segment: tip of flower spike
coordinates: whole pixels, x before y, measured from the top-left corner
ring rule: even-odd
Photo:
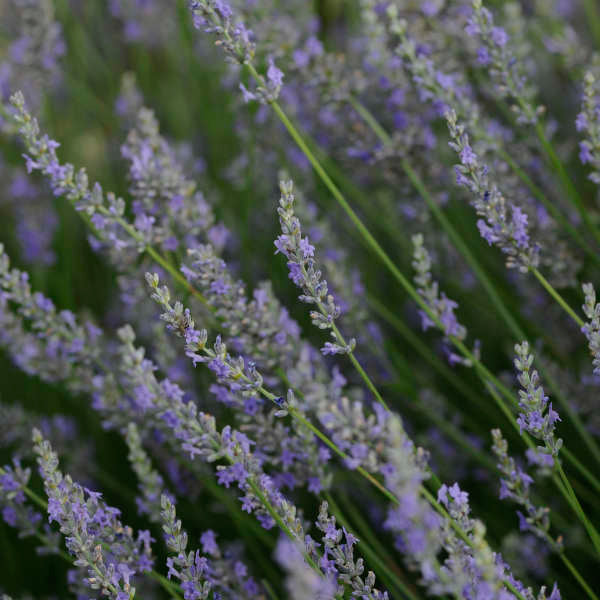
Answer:
[[[25,103],[25,99],[23,93],[19,90],[18,89],[15,93],[10,96],[10,103],[17,108],[19,108],[24,107]]]
[[[145,276],[146,281],[150,287],[155,289],[158,287],[159,283],[159,277],[157,273],[152,274],[146,271]]]
[[[43,437],[41,432],[38,428],[34,427],[32,430],[32,440],[35,444],[39,444],[43,441]]]

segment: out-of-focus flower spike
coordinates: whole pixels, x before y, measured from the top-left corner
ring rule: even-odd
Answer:
[[[143,447],[139,430],[135,423],[131,422],[128,426],[125,436],[126,442],[129,450],[128,458],[133,469],[138,479],[138,487],[140,494],[136,499],[137,506],[141,514],[146,514],[151,522],[158,523],[161,521],[161,496],[171,497],[165,491],[165,485],[162,477],[152,466],[150,458]]]
[[[440,294],[438,282],[433,279],[431,272],[431,259],[429,253],[425,247],[422,234],[416,234],[412,239],[414,249],[413,254],[413,267],[416,271],[415,282],[418,292],[425,301],[431,311],[439,321],[442,326],[446,342],[452,337],[462,342],[466,339],[467,331],[465,327],[459,323],[453,311],[459,306],[456,302],[450,299],[442,292]],[[468,366],[472,366],[471,361],[448,349],[448,358],[451,363],[458,363]],[[430,327],[435,326],[435,322],[424,311],[420,311],[423,329],[426,330]],[[477,347],[474,355],[478,354]]]

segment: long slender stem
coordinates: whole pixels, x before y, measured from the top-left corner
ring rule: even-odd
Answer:
[[[599,555],[600,555],[600,535],[594,527],[589,521],[583,510],[571,485],[559,461],[555,461],[557,465],[557,470],[565,488],[572,499],[575,511],[579,513],[580,519],[583,523]]]
[[[531,271],[544,288],[561,307],[580,328],[584,327],[584,322],[567,303],[551,284],[546,279],[537,268],[532,268]]]
[[[595,39],[597,45],[600,47],[600,10],[596,1],[597,0],[583,0],[583,4],[588,24],[592,32]]]
[[[561,559],[573,576],[591,599],[594,600],[599,600],[597,595],[594,592],[589,586],[585,580],[569,559],[565,556],[564,552],[560,552],[559,555]]]

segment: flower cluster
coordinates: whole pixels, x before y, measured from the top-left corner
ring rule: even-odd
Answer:
[[[160,133],[158,123],[152,111],[142,107],[136,115],[135,124],[129,132],[126,141],[121,147],[121,154],[129,163],[130,194],[132,199],[132,208],[134,216],[133,225],[136,230],[143,234],[145,241],[161,248],[166,251],[177,251],[183,243],[187,248],[194,247],[203,236],[218,243],[223,236],[219,236],[219,229],[224,226],[214,224],[214,216],[210,206],[203,194],[187,176],[175,149]]]
[[[334,341],[325,343],[321,350],[323,354],[350,354],[354,349],[356,343],[353,338],[347,343],[341,335],[335,323],[341,312],[333,297],[329,292],[326,280],[321,279],[321,273],[314,257],[315,248],[306,237],[302,236],[301,224],[294,212],[294,202],[293,183],[289,181],[280,181],[281,196],[278,210],[282,234],[275,240],[276,252],[280,252],[288,259],[289,277],[303,292],[299,299],[316,307],[310,314],[313,324],[322,329],[329,329]]]
[[[354,547],[359,540],[350,532],[336,527],[336,518],[329,515],[327,502],[323,502],[320,507],[317,523],[317,528],[323,533],[323,541],[324,553],[319,564],[327,575],[335,575],[340,581],[349,585],[352,590],[352,597],[361,598],[367,597],[376,600],[388,600],[388,592],[381,592],[374,588],[375,582],[375,574],[370,571],[364,580],[362,576],[364,570],[363,559],[354,559]]]
[[[96,231],[100,233],[103,240],[121,250],[131,247],[144,248],[144,237],[143,230],[135,229],[130,225],[125,223],[125,201],[110,192],[105,195],[100,184],[96,182],[91,189],[85,169],[76,170],[71,163],[60,163],[56,151],[60,144],[46,134],[42,135],[37,121],[27,110],[23,94],[19,92],[11,96],[11,102],[16,112],[14,117],[27,150],[24,156],[28,173],[39,171],[48,178],[54,195],[58,197],[64,196],[75,206],[76,210],[83,211],[90,219]],[[124,226],[131,228],[134,238],[124,234]]]
[[[13,466],[6,465],[0,469],[0,505],[2,509],[2,519],[8,525],[19,530],[19,535],[23,537],[36,534],[42,519],[42,515],[27,504],[24,489],[29,483],[31,472],[29,468],[24,469],[19,461],[15,459]]]
[[[490,245],[495,244],[507,255],[507,267],[516,267],[525,272],[531,267],[537,267],[539,248],[530,239],[528,231],[528,215],[517,205],[508,203],[497,185],[490,177],[489,168],[481,162],[478,156],[469,143],[469,138],[463,125],[457,122],[456,112],[450,111],[446,115],[452,141],[450,145],[460,157],[460,164],[455,167],[457,183],[467,188],[473,195],[472,204],[479,216],[484,217],[476,222],[481,235]]]
[[[201,555],[199,550],[186,552],[188,538],[187,533],[182,528],[181,521],[176,519],[176,511],[172,501],[164,494],[160,501],[162,510],[160,514],[167,547],[175,555],[167,558],[168,578],[175,577],[180,580],[185,600],[207,600],[211,591],[211,585],[206,579],[209,566],[207,559]]]
[[[465,327],[459,323],[453,311],[459,306],[456,302],[448,298],[443,291],[440,295],[438,282],[433,280],[431,272],[431,258],[425,246],[422,234],[416,234],[412,239],[414,249],[413,254],[413,267],[416,271],[415,280],[418,292],[424,300],[432,314],[441,326],[447,342],[452,338],[462,342],[466,339],[467,331]],[[448,349],[448,358],[451,363],[460,363],[471,367],[470,361]],[[437,325],[425,310],[420,310],[423,330]]]
[[[513,102],[512,107],[516,114],[518,123],[536,123],[539,117],[544,111],[543,107],[536,107],[534,102],[536,91],[529,83],[523,71],[522,57],[513,56],[509,36],[505,29],[494,24],[493,14],[483,6],[482,0],[472,0],[472,14],[465,29],[468,35],[478,37],[481,42],[477,52],[478,63],[489,70],[490,75],[495,83],[496,92],[502,98],[508,98]]]
[[[582,110],[578,115],[576,121],[576,129],[584,135],[585,139],[580,142],[580,159],[583,164],[590,164],[594,170],[589,177],[595,184],[600,184],[600,103],[597,80],[593,73],[590,71],[584,75],[584,85],[582,101]]]
[[[203,28],[206,33],[214,34],[217,38],[217,44],[221,46],[229,59],[241,63],[248,63],[253,59],[255,52],[255,45],[252,41],[252,32],[248,30],[242,22],[235,22],[235,14],[228,2],[224,0],[191,0],[188,5],[193,17],[194,26],[199,29]]]
[[[255,397],[262,387],[263,379],[254,362],[250,361],[246,362],[243,357],[233,357],[228,353],[226,345],[221,341],[221,336],[217,336],[212,349],[207,346],[208,333],[206,329],[197,330],[189,309],[185,309],[179,300],[174,305],[170,305],[170,292],[166,286],[159,287],[159,275],[146,273],[146,281],[153,292],[152,297],[165,311],[160,317],[167,323],[167,328],[185,340],[185,347],[187,356],[192,359],[194,366],[198,363],[206,363],[207,367],[214,373],[219,383],[228,387],[232,392],[241,394],[248,397]]]
[[[202,293],[208,305],[214,309],[215,316],[220,320],[234,347],[266,367],[270,368],[292,356],[299,339],[300,328],[274,295],[271,284],[267,282],[260,284],[252,293],[252,300],[248,299],[244,283],[234,279],[227,264],[217,254],[211,245],[201,245],[197,248],[188,250],[189,262],[180,268],[186,279]]]
[[[247,28],[243,22],[238,19],[230,5],[224,0],[190,0],[189,5],[192,14],[195,27],[216,36],[216,44],[221,47],[230,61],[247,65],[254,69],[253,65],[256,49],[253,32]],[[269,57],[266,75],[259,74],[254,70],[253,74],[256,80],[256,87],[250,90],[240,83],[240,87],[245,101],[257,100],[263,103],[270,103],[277,100],[283,84],[283,73],[275,64],[273,58]]]
[[[549,508],[545,507],[536,507],[530,497],[530,486],[533,482],[532,478],[516,464],[514,459],[508,453],[508,444],[499,429],[492,430],[493,444],[492,449],[498,461],[498,467],[504,477],[500,480],[500,499],[509,498],[521,506],[526,512],[517,511],[520,531],[532,531],[542,539],[547,540],[550,525]],[[549,457],[551,462],[549,466],[552,466],[553,458]]]
[[[539,383],[539,376],[537,370],[530,371],[535,357],[529,353],[529,345],[526,340],[519,344],[515,344],[516,357],[514,363],[518,373],[517,378],[523,389],[519,391],[519,407],[521,411],[517,420],[522,435],[524,429],[535,438],[544,442],[546,448],[537,448],[541,452],[556,457],[563,444],[562,440],[555,435],[555,423],[561,420],[558,414],[553,408],[544,392],[543,388]]]
[[[600,374],[600,303],[596,303],[596,294],[593,284],[589,283],[584,283],[582,287],[585,297],[585,302],[582,308],[588,321],[581,329],[588,341],[589,348],[593,358],[594,374]]]
[[[43,373],[47,380],[73,379],[73,386],[77,387],[77,378],[73,376],[73,358],[76,354],[80,362],[88,364],[98,356],[98,350],[93,343],[101,333],[100,329],[91,322],[80,325],[72,312],[68,310],[58,311],[51,300],[41,294],[32,292],[27,273],[11,268],[9,259],[0,243],[0,303],[4,328],[2,335],[5,343],[10,342],[17,345],[13,348],[17,362],[30,373]],[[15,319],[11,312],[7,310],[10,305],[16,306],[19,318]],[[20,319],[28,322],[29,332],[22,329]],[[42,348],[37,340],[42,332],[45,341]]]
[[[135,573],[149,571],[152,566],[150,531],[140,531],[136,539],[131,528],[123,525],[118,518],[120,511],[105,504],[101,499],[101,494],[87,489],[74,482],[68,475],[64,476],[58,468],[58,458],[48,441],[43,438],[40,431],[34,429],[33,442],[48,499],[48,514],[50,522],[55,521],[59,523],[61,532],[65,537],[67,548],[75,559],[75,565],[88,569],[86,582],[92,590],[98,590],[116,600],[127,600],[136,592],[132,584]]]
[[[149,520],[156,523],[160,522],[161,497],[165,494],[163,477],[153,468],[149,457],[142,446],[142,441],[139,430],[135,423],[130,422],[127,429],[125,438],[129,450],[128,458],[137,477],[138,481],[138,487],[141,495],[135,498],[140,514],[148,515]]]

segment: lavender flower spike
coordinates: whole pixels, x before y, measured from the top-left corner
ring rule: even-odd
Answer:
[[[160,474],[152,468],[152,464],[149,457],[142,446],[142,442],[138,428],[135,423],[131,422],[128,426],[125,437],[129,451],[128,458],[138,479],[138,487],[141,494],[135,499],[140,513],[148,515],[149,520],[156,523],[161,522],[161,496],[165,495],[164,488],[164,481]]]
[[[458,153],[461,163],[455,166],[457,183],[467,188],[474,195],[471,203],[479,216],[484,217],[477,222],[481,236],[489,243],[497,245],[507,256],[507,267],[517,267],[522,272],[537,267],[539,260],[539,247],[531,242],[528,231],[528,216],[519,206],[508,203],[494,181],[490,180],[488,166],[481,163],[478,156],[470,145],[464,125],[458,123],[456,113],[452,110],[445,113],[452,141],[448,144]]]
[[[539,117],[544,111],[543,107],[534,105],[536,89],[527,82],[520,57],[514,56],[511,50],[508,33],[501,27],[494,25],[492,13],[483,6],[482,0],[472,0],[473,12],[466,27],[467,34],[479,37],[483,45],[479,48],[478,55],[480,64],[489,65],[489,71],[498,95],[502,98],[508,98],[513,102],[512,107],[516,114],[518,123],[536,123]]]
[[[328,503],[324,501],[321,505],[316,526],[323,534],[324,555],[321,560],[321,566],[327,575],[336,575],[338,580],[352,589],[352,597],[359,598],[368,598],[372,600],[389,600],[388,592],[382,592],[374,588],[375,582],[375,574],[370,570],[365,580],[362,576],[364,569],[363,558],[354,559],[354,546],[359,540],[344,528],[340,529],[336,528],[336,518],[328,514]]]
[[[585,314],[589,321],[582,327],[582,331],[588,340],[588,343],[593,359],[594,374],[600,375],[600,303],[596,303],[596,294],[592,283],[586,283],[582,286],[585,297],[585,303],[582,307]]]
[[[181,521],[176,518],[176,511],[172,501],[165,494],[161,498],[161,514],[167,547],[176,555],[167,559],[168,573],[169,580],[173,575],[180,580],[185,600],[207,600],[211,591],[211,585],[207,579],[209,567],[208,561],[198,550],[187,553],[186,550],[188,538],[187,533],[181,529]]]
[[[27,151],[24,155],[28,172],[39,171],[48,179],[55,196],[67,198],[77,210],[86,212],[97,232],[102,234],[103,239],[119,250],[131,247],[144,250],[149,232],[136,228],[133,224],[126,224],[128,234],[124,235],[125,201],[109,192],[105,194],[98,182],[91,187],[85,169],[76,170],[72,164],[68,163],[61,164],[56,153],[59,143],[41,132],[37,120],[31,116],[26,107],[22,92],[17,92],[11,98],[11,102],[16,112],[14,118],[19,127],[19,131]]]
[[[289,277],[304,293],[298,298],[304,302],[315,305],[317,309],[310,312],[312,323],[321,329],[329,329],[334,342],[326,342],[321,350],[322,354],[350,354],[354,349],[356,342],[353,338],[347,343],[340,333],[335,323],[340,314],[340,308],[335,302],[333,296],[328,293],[327,282],[321,278],[321,273],[314,258],[314,247],[309,241],[307,237],[302,237],[301,223],[294,211],[293,181],[280,181],[281,196],[278,211],[282,234],[275,241],[276,251],[285,255],[288,260]]]
[[[423,298],[431,311],[442,325],[445,336],[444,341],[448,342],[450,338],[454,338],[462,342],[466,339],[467,331],[465,327],[459,323],[453,311],[459,306],[456,302],[448,298],[442,291],[440,295],[438,282],[433,279],[431,273],[431,258],[423,242],[423,234],[416,234],[412,238],[414,248],[413,259],[413,266],[416,272],[415,281],[419,295]],[[450,363],[460,363],[466,366],[471,366],[471,362],[448,349]],[[424,331],[436,324],[425,311],[420,311]]]
[[[600,185],[600,96],[598,90],[598,82],[592,71],[585,73],[584,80],[584,88],[582,102],[582,111],[577,115],[576,124],[577,131],[584,133],[585,138],[580,144],[580,159],[583,164],[589,163],[594,169],[588,178],[595,183]]]
[[[549,516],[549,507],[536,507],[531,500],[529,489],[534,480],[516,464],[514,460],[508,453],[508,445],[499,429],[493,429],[492,433],[493,441],[493,451],[498,460],[498,467],[504,477],[501,481],[500,492],[500,499],[508,498],[525,508],[526,514],[517,511],[521,531],[531,531],[544,540],[548,540],[550,523]],[[550,467],[554,462],[550,456]]]
[[[246,101],[257,100],[264,104],[276,101],[283,85],[283,72],[275,65],[272,57],[267,58],[268,68],[265,76],[255,71],[253,64],[256,48],[251,31],[241,21],[237,20],[233,10],[225,0],[190,0],[189,5],[195,27],[217,36],[216,44],[223,49],[228,60],[234,63],[249,65],[257,82],[256,88],[250,91],[241,83],[240,88]]]
[[[548,404],[548,398],[545,394],[543,388],[539,383],[539,376],[536,370],[530,371],[534,358],[529,352],[529,343],[523,340],[522,344],[515,344],[516,357],[514,361],[515,366],[519,373],[518,380],[524,389],[519,391],[519,406],[521,411],[517,419],[521,433],[525,430],[535,438],[544,442],[545,448],[539,447],[538,452],[545,454],[550,454],[555,457],[558,453],[563,444],[562,439],[555,437],[555,423],[560,420],[558,413],[553,410],[552,403]]]
[[[152,564],[151,560],[150,535],[147,531],[139,532],[136,541],[131,528],[123,526],[118,517],[120,511],[105,504],[101,499],[101,494],[87,489],[72,481],[69,475],[64,476],[58,468],[58,457],[47,440],[43,439],[41,432],[35,428],[33,434],[34,450],[38,457],[38,462],[48,500],[48,512],[50,521],[57,521],[66,540],[67,549],[75,558],[75,566],[88,568],[87,586],[115,600],[129,600],[135,595],[135,588],[131,586],[133,577],[138,572],[150,571]]]

